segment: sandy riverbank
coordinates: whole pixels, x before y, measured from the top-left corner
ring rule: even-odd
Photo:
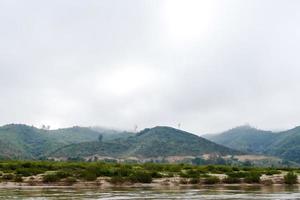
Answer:
[[[270,175],[262,175],[260,179],[260,183],[246,183],[241,180],[241,183],[227,184],[222,182],[227,175],[221,174],[211,174],[211,176],[215,176],[220,179],[220,183],[210,184],[205,184],[202,179],[197,183],[191,184],[190,181],[192,179],[178,177],[158,178],[153,179],[151,183],[132,183],[128,182],[120,183],[111,183],[110,178],[108,177],[99,177],[94,181],[87,181],[77,180],[77,182],[71,183],[66,182],[68,181],[63,180],[53,183],[45,183],[42,181],[40,176],[32,177],[27,177],[21,183],[16,182],[6,181],[0,182],[0,188],[56,188],[60,187],[64,188],[68,187],[69,188],[87,188],[92,187],[107,188],[120,187],[124,188],[143,187],[149,187],[153,188],[168,187],[172,188],[184,186],[203,186],[207,185],[224,186],[244,186],[267,185],[284,185],[284,174]],[[300,183],[300,180],[297,181]]]

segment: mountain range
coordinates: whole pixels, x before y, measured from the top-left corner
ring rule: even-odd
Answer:
[[[180,130],[168,127],[159,126],[150,129],[146,129],[128,138],[121,138],[105,142],[100,141],[84,142],[82,143],[69,145],[59,149],[51,154],[51,156],[58,157],[68,157],[72,156],[79,157],[86,157],[95,155],[100,156],[110,156],[116,158],[124,158],[135,157],[140,159],[151,158],[175,156],[196,156],[214,153],[220,155],[235,155],[242,154],[241,152],[225,147],[193,134]]]
[[[194,157],[209,154],[224,156],[229,155],[240,155],[242,152],[220,145],[198,136],[187,132],[169,127],[160,126],[152,128],[145,129],[137,133],[119,131],[97,127],[75,127],[53,130],[39,129],[35,127],[19,124],[11,124],[0,127],[0,159],[71,159],[75,158],[80,159],[85,159],[91,157],[104,157],[114,159],[125,159],[134,158],[138,160],[143,159],[163,159],[169,157]]]
[[[147,160],[163,161],[166,160],[183,160],[187,158],[198,158],[217,157],[235,160],[241,158],[245,159],[245,155],[261,156],[270,160],[274,158],[282,160],[287,160],[300,163],[300,127],[296,127],[290,130],[279,132],[266,131],[257,129],[249,126],[240,126],[218,134],[211,134],[200,136],[170,127],[160,126],[145,129],[137,133],[107,129],[99,127],[81,127],[77,126],[68,128],[53,130],[47,130],[20,124],[11,124],[0,127],[0,159],[86,159],[100,159]]]

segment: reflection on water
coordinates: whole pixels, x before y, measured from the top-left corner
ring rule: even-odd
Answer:
[[[31,199],[35,200],[52,199],[109,199],[113,200],[115,199],[119,200],[124,199],[192,199],[215,200],[213,199],[222,200],[236,200],[240,199],[247,200],[265,200],[269,199],[272,200],[283,199],[288,200],[300,199],[300,191],[298,186],[288,187],[281,186],[247,187],[235,187],[231,186],[225,187],[215,187],[211,187],[199,188],[195,187],[191,188],[180,188],[172,189],[168,188],[162,189],[138,188],[130,189],[107,189],[103,190],[99,189],[64,189],[60,188],[36,189],[0,189],[0,199]]]

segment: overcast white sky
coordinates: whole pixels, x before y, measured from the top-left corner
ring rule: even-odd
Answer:
[[[287,129],[300,124],[300,1],[296,0],[82,0],[25,0],[0,0],[0,124],[15,123],[24,123],[37,126],[48,124],[55,128],[77,125],[86,126],[97,125],[131,130],[136,123],[140,129],[160,125],[176,126],[180,122],[182,129],[201,134],[211,132],[218,132],[235,126],[247,123],[262,129]]]

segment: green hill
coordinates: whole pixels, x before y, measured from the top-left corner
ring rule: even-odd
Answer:
[[[247,126],[243,126],[232,129],[223,133],[214,135],[206,135],[205,137],[210,140],[222,145],[235,149],[252,153],[256,153],[275,156],[287,160],[289,160],[300,163],[300,127],[296,127],[290,130],[274,133],[270,131],[266,131],[260,130]]]
[[[51,136],[52,137],[56,139],[65,144],[79,143],[84,142],[94,141],[98,140],[100,134],[102,137],[102,141],[107,141],[119,138],[126,138],[133,135],[133,133],[123,131],[119,131],[108,129],[93,127],[85,127],[73,126],[75,127],[60,129],[48,131]]]
[[[225,146],[242,151],[252,153],[263,153],[276,139],[278,135],[270,131],[266,131],[257,129],[249,126],[241,126],[229,130],[224,132],[220,134],[210,134],[203,136],[206,138],[212,141]]]
[[[50,157],[64,157],[68,158],[81,157],[87,157],[95,155],[120,158],[136,157],[137,158],[148,158],[178,156],[197,156],[206,154],[225,155],[238,155],[245,151],[249,154],[260,154],[282,158],[300,163],[300,127],[277,133],[257,129],[247,126],[238,127],[217,135],[206,135],[206,139],[190,133],[172,128],[159,126],[154,128],[144,130],[136,134],[95,127],[90,128],[86,127],[75,127],[53,130],[49,130],[39,129],[31,126],[16,124],[11,124],[0,127],[0,159],[40,159]],[[99,142],[99,134],[101,139]]]
[[[11,124],[0,127],[0,159],[36,159],[41,158],[46,156],[50,153],[64,146],[76,143],[95,141],[99,139],[99,135],[103,135],[103,140],[106,141],[111,139],[120,137],[124,138],[129,136],[131,133],[124,132],[120,132],[107,129],[100,131],[92,130],[91,128],[79,127],[74,127],[62,129],[52,130],[46,130],[40,129],[30,126],[19,124]],[[113,132],[113,136],[109,135]]]
[[[285,159],[294,161],[300,163],[300,127],[294,127],[296,128],[287,131],[281,132],[278,135],[275,141],[266,149],[266,153],[270,155],[274,155]]]
[[[214,153],[220,155],[234,155],[241,154],[240,152],[217,144],[193,134],[172,128],[168,127],[154,127],[156,128],[146,129],[138,133],[134,136],[127,138],[113,140],[109,142],[89,142],[69,145],[58,150],[49,156],[58,157],[85,157],[95,155],[116,157],[117,158],[135,157],[142,158],[160,157],[173,156],[197,156],[205,154],[210,154]]]
[[[24,125],[20,125],[10,124],[12,125],[7,125],[0,127],[0,143],[5,144],[0,146],[0,156],[5,158],[20,159],[33,159],[45,154],[50,151],[55,149],[63,145],[63,144],[49,135],[46,130],[38,129],[34,127]]]

